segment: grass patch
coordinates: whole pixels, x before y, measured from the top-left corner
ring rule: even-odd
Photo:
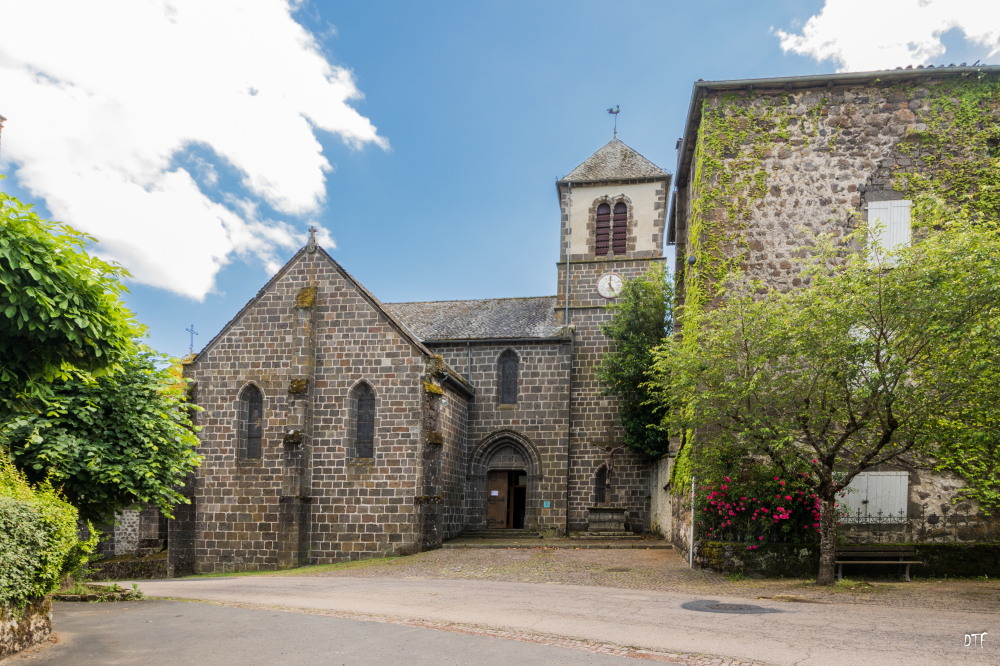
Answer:
[[[860,581],[844,578],[833,585],[830,589],[834,591],[845,592],[885,593],[892,589],[890,585],[883,584],[877,585],[864,581]]]
[[[138,585],[133,583],[131,590],[127,590],[116,584],[94,584],[75,580],[64,582],[60,589],[53,593],[53,598],[58,601],[108,602],[113,601],[137,601],[144,598],[144,593],[139,589]]]

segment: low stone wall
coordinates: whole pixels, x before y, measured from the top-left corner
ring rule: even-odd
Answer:
[[[51,599],[47,597],[29,602],[25,607],[15,610],[0,606],[0,659],[16,653],[48,639],[52,630],[51,607]]]
[[[749,551],[743,543],[708,542],[702,541],[695,545],[695,566],[727,574],[736,573],[752,577],[774,578],[778,577],[815,578],[818,569],[819,544],[771,544]],[[924,543],[908,544],[916,549],[916,558],[924,563],[912,566],[911,575],[916,578],[957,577],[1000,577],[1000,543]],[[896,576],[893,568],[885,565],[852,565],[844,571],[847,578],[883,578]]]
[[[932,544],[916,544],[917,556],[924,564],[912,567],[912,575],[923,578],[930,577],[974,577],[987,576],[991,578],[1000,578],[1000,543],[934,543]]]
[[[695,543],[694,566],[728,574],[735,573],[753,577],[775,578],[780,577],[815,577],[818,568],[819,554],[818,544],[773,544],[765,545],[753,550],[748,550],[746,544],[738,543],[700,541]]]
[[[93,562],[88,565],[89,570],[87,578],[94,581],[105,580],[164,579],[169,577],[167,553],[163,552],[146,556],[122,556]]]

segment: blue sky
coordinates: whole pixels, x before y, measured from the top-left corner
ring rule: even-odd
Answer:
[[[521,1],[224,2],[107,0],[96,5],[0,1],[8,36],[0,46],[0,115],[7,117],[0,146],[0,187],[38,206],[40,213],[89,231],[102,240],[97,249],[131,270],[129,305],[149,328],[151,346],[176,356],[187,352],[191,323],[200,331],[194,347],[201,348],[305,241],[309,225],[321,227],[321,242],[341,264],[385,302],[545,295],[554,292],[559,218],[554,182],[613,137],[608,107],[620,104],[619,137],[662,168],[673,171],[693,81],[828,73],[921,64],[996,63],[1000,34],[999,2],[888,0],[777,0],[757,2]]]

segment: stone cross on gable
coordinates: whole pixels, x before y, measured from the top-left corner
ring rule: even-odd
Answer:
[[[309,227],[309,231],[310,235],[307,246],[309,252],[312,253],[316,251],[317,246],[316,233],[319,230],[314,225]]]

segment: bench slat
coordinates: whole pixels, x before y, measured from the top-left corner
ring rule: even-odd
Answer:
[[[834,564],[842,564],[846,563],[851,564],[923,564],[923,561],[899,560],[837,560]]]

